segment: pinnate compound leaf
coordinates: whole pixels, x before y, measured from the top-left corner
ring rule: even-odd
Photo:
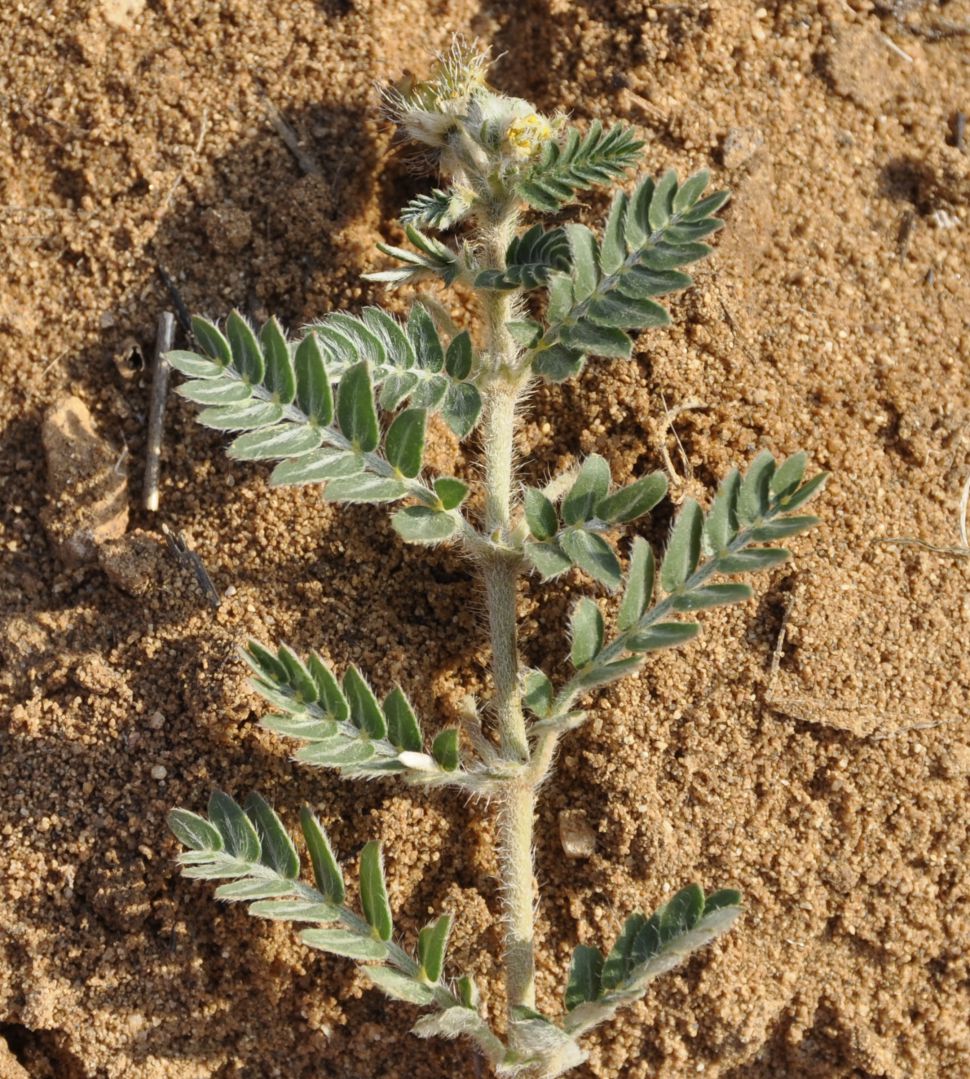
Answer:
[[[167,821],[171,831],[183,845],[194,851],[217,852],[224,849],[224,841],[220,832],[202,816],[184,809],[176,808],[168,812]]]
[[[360,887],[361,901],[364,915],[376,938],[382,941],[389,941],[393,932],[393,920],[387,892],[380,844],[375,839],[365,844],[360,857]]]
[[[627,575],[627,584],[617,617],[617,625],[621,632],[632,627],[642,616],[653,598],[655,571],[655,560],[652,548],[647,541],[638,536],[634,538]]]
[[[453,537],[458,528],[458,521],[449,513],[440,511],[424,506],[409,506],[392,515],[391,524],[397,534],[406,542],[431,545],[443,542]]]
[[[209,820],[219,831],[223,839],[226,852],[230,855],[243,861],[254,863],[259,861],[261,849],[259,837],[253,825],[244,811],[230,796],[215,789],[210,796],[208,807]]]
[[[387,945],[381,941],[342,929],[311,929],[300,932],[300,940],[308,946],[336,955],[357,960],[384,960],[387,955]]]
[[[434,1002],[434,992],[431,987],[388,966],[367,966],[362,969],[364,974],[375,986],[394,999],[413,1004],[425,1006]]]
[[[600,994],[604,958],[598,949],[580,944],[574,951],[569,972],[569,978],[565,994],[565,1007],[569,1012],[582,1002],[596,1000]]]
[[[681,588],[696,568],[700,556],[703,519],[699,505],[692,499],[687,499],[683,504],[672,531],[661,566],[660,577],[660,584],[666,592],[672,593]]]
[[[289,835],[275,811],[260,795],[254,792],[247,798],[245,809],[257,832],[261,846],[261,862],[286,880],[295,880],[300,874],[300,860],[295,847]]]
[[[357,450],[369,453],[378,447],[380,434],[369,364],[365,359],[349,367],[340,380],[337,393],[336,414],[341,431]]]
[[[581,669],[591,662],[602,648],[604,635],[604,622],[602,613],[598,605],[587,597],[581,597],[573,608],[571,619],[571,662],[576,669]]]
[[[416,477],[421,469],[425,443],[426,411],[418,408],[410,408],[401,412],[390,425],[385,437],[385,454],[390,464],[396,468],[401,475],[410,478]]]
[[[580,529],[574,529],[565,532],[560,539],[560,546],[573,563],[613,592],[622,583],[622,572],[618,559],[607,541],[597,534]]]
[[[345,886],[342,874],[326,833],[312,812],[308,807],[303,807],[300,815],[301,827],[311,861],[315,882],[318,890],[328,902],[339,908],[343,903],[345,896]]]
[[[534,488],[526,487],[523,496],[523,503],[526,520],[531,533],[537,540],[549,540],[556,535],[558,528],[558,518],[552,502],[540,491]]]
[[[433,983],[438,982],[443,972],[445,955],[452,924],[452,916],[446,913],[441,915],[436,921],[425,927],[419,932],[418,947],[418,958],[426,979]]]

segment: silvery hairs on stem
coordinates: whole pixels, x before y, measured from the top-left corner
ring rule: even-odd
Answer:
[[[727,930],[742,911],[738,891],[687,885],[652,914],[632,912],[607,954],[585,944],[575,948],[561,1008],[541,1012],[535,994],[533,826],[537,793],[551,771],[558,743],[585,720],[584,702],[601,687],[637,672],[653,651],[688,644],[698,633],[697,611],[750,599],[751,587],[733,578],[775,567],[789,556],[774,543],[818,523],[799,512],[826,477],[805,478],[806,457],[799,452],[781,462],[763,451],[744,472],[729,471],[706,511],[691,498],[681,505],[660,562],[635,525],[668,493],[660,471],[615,485],[607,459],[595,454],[543,488],[518,485],[514,477],[513,434],[524,396],[537,380],[560,382],[578,377],[588,361],[631,358],[636,335],[671,321],[657,297],[691,286],[683,267],[706,256],[727,192],[707,193],[707,171],[680,182],[675,172],[625,183],[643,148],[631,127],[593,123],[583,131],[489,87],[487,55],[459,41],[436,61],[427,80],[385,97],[399,128],[436,165],[440,186],[412,200],[400,214],[407,246],[377,245],[394,265],[366,276],[393,289],[430,281],[473,291],[480,316],[478,326],[458,330],[433,304],[414,302],[405,321],[378,307],[327,315],[291,341],[274,317],[257,331],[235,310],[221,326],[200,317],[192,321],[196,350],[169,352],[168,362],[187,379],[177,392],[200,406],[199,423],[233,435],[227,451],[236,460],[273,462],[270,486],[316,485],[329,503],[393,503],[392,524],[403,543],[459,545],[476,569],[486,598],[492,656],[491,722],[486,728],[442,729],[429,738],[401,686],[375,688],[355,665],[338,674],[321,655],[251,641],[243,651],[255,691],[270,705],[262,726],[299,744],[294,760],[353,778],[379,778],[424,787],[451,787],[485,800],[495,813],[504,912],[507,1015],[498,1030],[486,1020],[472,976],[445,967],[452,916],[443,912],[409,945],[395,936],[380,845],[369,841],[360,855],[359,904],[348,902],[340,863],[314,813],[304,808],[299,825],[312,877],[305,879],[298,850],[277,814],[257,793],[240,803],[221,791],[211,796],[206,817],[181,808],[169,814],[185,877],[221,880],[216,897],[246,903],[256,917],[307,925],[299,935],[307,946],[359,962],[364,975],[385,994],[426,1010],[413,1029],[420,1037],[471,1038],[497,1075],[552,1079],[586,1060],[580,1038],[645,992],[651,981]],[[544,582],[573,570],[595,591],[576,599],[567,631],[571,674],[557,683],[543,671],[523,668],[517,648],[516,588],[523,575]],[[424,467],[426,427],[436,412],[459,440],[477,439],[483,463],[480,497],[469,501],[469,482]],[[620,183],[602,231],[548,221],[592,189]]]

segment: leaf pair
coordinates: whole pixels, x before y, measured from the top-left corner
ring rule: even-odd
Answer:
[[[665,325],[670,321],[667,310],[651,298],[688,287],[692,279],[678,268],[704,257],[712,250],[698,241],[724,224],[711,215],[728,199],[724,191],[699,199],[710,175],[702,171],[678,186],[676,173],[669,171],[656,183],[648,177],[640,182],[632,194],[616,193],[601,241],[583,224],[565,226],[570,253],[570,269],[550,276],[547,318],[551,325],[536,349],[532,367],[550,381],[560,381],[579,371],[586,355],[628,358],[633,350],[629,332]]]
[[[306,764],[336,768],[349,777],[373,777],[399,773],[410,782],[421,783],[444,782],[459,769],[459,745],[457,729],[444,729],[433,741],[430,755],[423,752],[423,734],[411,704],[398,686],[380,702],[355,665],[350,666],[339,683],[329,666],[314,652],[304,661],[283,644],[275,652],[252,640],[241,654],[254,673],[253,688],[280,712],[264,717],[260,724],[270,731],[310,743],[296,752],[295,759]]]
[[[585,460],[558,513],[552,501],[538,489],[526,488],[524,495],[524,513],[531,534],[537,542],[526,544],[525,555],[546,581],[575,565],[612,591],[619,587],[622,577],[620,565],[612,546],[600,533],[603,529],[629,523],[649,512],[667,493],[666,477],[659,472],[643,477],[612,493],[610,468],[605,459],[595,453]]]
[[[433,196],[415,206],[406,207],[401,219],[405,221],[405,233],[414,249],[399,247],[382,243],[377,244],[378,250],[404,265],[390,269],[363,274],[365,279],[386,284],[390,289],[405,284],[412,284],[432,276],[440,277],[446,284],[451,284],[461,272],[461,264],[457,254],[445,244],[421,232],[413,222],[428,215],[443,221],[449,217],[451,200],[446,208],[443,204],[443,192],[435,192]]]
[[[574,951],[564,1000],[567,1011],[566,1030],[577,1034],[585,1032],[615,1013],[617,1007],[640,997],[652,979],[677,965],[691,954],[727,931],[741,913],[739,892],[727,889],[706,895],[697,884],[684,888],[649,917],[638,913],[629,918],[609,954],[605,958],[596,948],[580,945]]]

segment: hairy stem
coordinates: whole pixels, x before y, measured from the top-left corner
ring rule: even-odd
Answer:
[[[529,747],[519,688],[519,660],[517,638],[517,581],[522,569],[522,556],[510,545],[515,415],[525,379],[518,367],[519,351],[505,328],[515,309],[515,300],[510,292],[488,291],[481,294],[487,337],[483,379],[484,399],[485,529],[493,548],[482,560],[491,642],[494,692],[493,706],[499,730],[502,752],[508,760],[528,762]],[[505,955],[508,1010],[535,1006],[533,861],[532,855],[535,787],[527,777],[510,780],[499,797],[499,851],[505,912]],[[515,228],[515,215],[504,206],[498,206],[482,223],[483,268],[502,269],[505,264],[505,251]]]

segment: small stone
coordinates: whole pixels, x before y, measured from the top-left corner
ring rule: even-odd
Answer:
[[[165,724],[165,716],[159,711],[155,711],[150,717],[148,723],[150,728],[154,730],[160,730]]]
[[[167,777],[167,769],[162,765],[156,765],[151,768],[150,773],[152,779],[161,781]]]
[[[166,550],[164,544],[150,533],[143,530],[135,530],[121,538],[104,542],[98,549],[98,562],[111,582],[130,595],[139,596],[146,594],[160,577],[162,564],[166,558]]]
[[[227,202],[220,206],[208,208],[203,215],[202,223],[207,237],[214,250],[220,254],[233,254],[242,251],[249,243],[252,236],[252,222],[248,213],[231,203]]]
[[[559,815],[559,822],[560,838],[563,851],[569,858],[589,858],[596,850],[596,835],[586,819],[585,813],[581,810],[562,810]]]
[[[733,170],[743,165],[752,158],[764,144],[764,135],[758,127],[733,127],[727,133],[723,141],[721,149],[721,157],[724,167]]]
[[[41,519],[58,557],[69,568],[95,561],[99,544],[123,536],[128,522],[127,488],[124,455],[112,447],[96,430],[88,407],[77,397],[67,396],[48,409],[42,428],[42,438],[47,464],[48,505],[41,511]]]

